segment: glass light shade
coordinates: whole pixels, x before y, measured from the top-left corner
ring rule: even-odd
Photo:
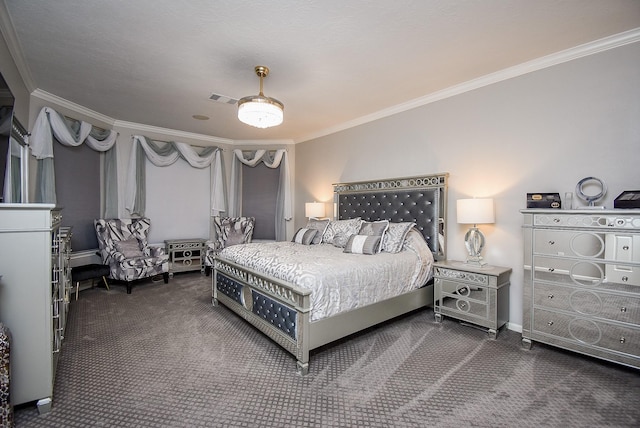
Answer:
[[[320,202],[310,202],[305,204],[305,216],[311,218],[319,218],[325,216],[325,204]]]
[[[238,102],[238,119],[245,124],[259,128],[266,128],[280,125],[283,121],[283,111],[284,107],[282,103],[275,99],[259,95],[243,97]]]
[[[479,266],[484,266],[487,264],[482,258],[481,253],[485,244],[485,238],[481,231],[475,226],[479,224],[495,223],[494,201],[490,198],[480,198],[476,199],[461,199],[457,201],[457,222],[461,224],[473,224],[473,227],[469,229],[465,235],[465,244],[468,254],[467,263]]]

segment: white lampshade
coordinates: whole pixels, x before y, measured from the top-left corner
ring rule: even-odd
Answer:
[[[309,218],[320,218],[325,216],[325,204],[320,202],[310,202],[305,204],[305,216]]]
[[[475,198],[473,199],[461,199],[457,200],[457,222],[461,224],[489,224],[495,222],[494,203],[492,198]]]

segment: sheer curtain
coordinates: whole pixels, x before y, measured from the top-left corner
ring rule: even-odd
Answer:
[[[218,215],[226,209],[222,164],[221,149],[214,147],[206,147],[199,152],[193,147],[185,143],[173,142],[162,143],[151,140],[144,136],[134,135],[127,175],[125,208],[133,215],[144,216],[146,204],[145,155],[153,165],[161,167],[173,164],[181,157],[185,160],[194,168],[206,168],[214,164],[211,173],[211,205],[212,215]]]
[[[30,139],[32,153],[37,159],[36,189],[35,202],[57,203],[53,157],[53,135],[62,144],[68,146],[78,146],[85,143],[94,150],[105,153],[105,168],[104,217],[117,217],[117,181],[116,148],[115,144],[118,133],[112,130],[99,129],[84,121],[67,120],[61,115],[51,108],[45,107],[40,111],[33,128]]]
[[[282,241],[286,240],[286,221],[291,220],[292,216],[291,189],[291,180],[290,176],[287,152],[284,148],[273,151],[263,149],[252,151],[243,151],[239,149],[235,149],[233,158],[231,178],[231,189],[229,205],[229,216],[239,216],[242,211],[241,203],[242,197],[242,176],[241,172],[242,164],[253,167],[262,161],[268,168],[280,168],[280,179],[277,196],[275,227],[276,241]]]

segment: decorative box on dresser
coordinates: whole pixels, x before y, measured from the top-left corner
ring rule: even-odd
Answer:
[[[512,269],[488,265],[478,266],[458,261],[442,261],[434,263],[434,309],[436,322],[441,322],[443,315],[486,328],[490,337],[495,339],[500,328],[508,322],[509,312],[509,276]]]
[[[640,369],[640,210],[552,210],[530,209],[522,211],[524,218],[524,282],[522,343],[528,348],[536,341]]]
[[[12,342],[10,359],[11,369],[11,379],[10,392],[12,405],[36,401],[40,413],[47,412],[51,405],[56,368],[64,334],[69,298],[69,240],[71,236],[69,229],[60,230],[61,211],[51,204],[0,204],[0,271],[2,275],[0,282],[0,319],[12,332]]]

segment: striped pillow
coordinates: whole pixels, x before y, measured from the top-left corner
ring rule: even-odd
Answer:
[[[350,236],[344,249],[344,253],[365,254],[372,255],[377,253],[380,245],[381,237],[379,236],[357,235],[356,234]]]
[[[292,242],[293,242],[305,245],[310,245],[318,232],[318,230],[316,229],[300,228],[293,237]]]

